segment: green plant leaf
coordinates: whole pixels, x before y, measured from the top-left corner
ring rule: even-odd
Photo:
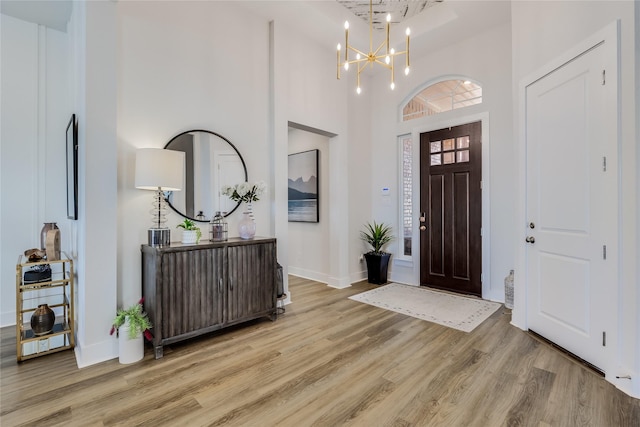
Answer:
[[[177,228],[181,228],[187,230],[194,230],[198,228],[194,222],[194,221],[191,220],[187,218],[185,218],[183,222],[178,224],[176,227]]]
[[[382,223],[377,223],[374,221],[371,223],[366,223],[364,229],[360,233],[361,239],[369,244],[372,248],[372,252],[377,253],[381,253],[383,247],[393,239],[391,227]]]

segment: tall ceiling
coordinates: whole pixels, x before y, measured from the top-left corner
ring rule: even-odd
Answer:
[[[364,20],[367,24],[371,22],[374,29],[383,30],[385,27],[387,14],[391,16],[390,23],[399,23],[414,16],[419,14],[429,7],[445,0],[346,0],[335,0],[356,16]]]
[[[496,26],[509,24],[511,19],[511,1],[505,0],[373,0],[374,13],[382,19],[386,19],[386,13],[392,13],[391,44],[398,49],[404,42],[405,38],[404,34],[407,27],[411,28],[411,45],[412,55],[420,55],[460,41],[486,31]],[[349,36],[350,45],[369,46],[369,2],[365,0],[327,0],[243,1],[236,2],[253,13],[284,23],[330,49],[335,49],[337,43],[344,43],[344,22],[348,20],[350,25]],[[384,30],[373,29],[374,44],[384,38]]]
[[[0,13],[11,16],[25,21],[43,25],[60,31],[66,32],[66,26],[71,14],[72,8],[72,0],[0,0]]]
[[[451,44],[510,21],[510,1],[504,0],[372,0],[376,27],[382,29],[387,12],[392,14],[391,42],[396,45],[404,41],[405,27],[411,27],[411,47],[413,55],[420,55],[431,50],[440,48],[443,43]],[[269,20],[285,23],[330,49],[335,49],[336,44],[344,40],[344,21],[350,21],[350,43],[362,46],[369,45],[369,0],[235,0],[234,3],[246,9],[247,13],[259,14]],[[70,16],[72,0],[0,0],[0,12],[24,20],[40,24],[62,31],[66,31],[66,24]],[[384,30],[374,29],[374,38],[383,38]]]

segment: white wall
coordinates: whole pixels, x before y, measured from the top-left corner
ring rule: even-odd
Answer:
[[[0,290],[1,304],[0,326],[15,324],[15,266],[18,258],[26,249],[40,247],[40,230],[44,222],[56,222],[61,231],[61,246],[71,257],[70,246],[72,241],[70,222],[66,217],[66,183],[65,130],[71,115],[67,93],[67,37],[65,33],[40,26],[5,15],[1,15],[0,33],[2,110],[0,144]]]
[[[320,45],[279,21],[273,21],[272,26],[271,90],[274,173],[274,214],[273,218],[275,235],[279,239],[278,248],[279,256],[286,278],[291,251],[287,246],[289,229],[287,218],[287,182],[288,126],[290,122],[310,127],[322,132],[337,135],[331,138],[329,155],[324,157],[329,167],[328,186],[331,190],[326,198],[329,208],[326,219],[330,225],[328,236],[330,250],[328,254],[328,269],[325,273],[329,286],[342,287],[350,285],[349,267],[347,255],[351,241],[349,233],[350,196],[361,199],[360,192],[350,184],[350,170],[354,165],[350,163],[350,147],[354,142],[346,129],[349,118],[345,82],[336,80],[334,72],[335,52],[332,46]]]
[[[309,150],[318,149],[319,162],[318,175],[319,197],[319,223],[305,222],[289,222],[288,248],[290,255],[288,265],[289,273],[322,282],[328,283],[329,259],[330,248],[329,241],[330,225],[328,215],[330,209],[328,196],[331,190],[329,186],[329,160],[330,141],[328,137],[303,130],[290,128],[288,135],[289,154],[298,153]]]
[[[141,266],[140,245],[146,242],[151,220],[148,209],[152,196],[151,192],[134,189],[135,149],[145,147],[161,148],[176,134],[192,129],[206,129],[221,134],[234,144],[245,160],[249,181],[269,181],[272,174],[268,140],[269,30],[267,21],[246,13],[229,2],[118,2],[118,9],[118,136],[118,302],[130,305],[141,296]],[[270,221],[270,199],[274,189],[269,187],[267,196],[254,204],[258,235],[273,236]],[[180,241],[180,233],[175,227],[183,219],[171,210],[168,216],[168,227],[172,230],[171,241]],[[237,226],[240,210],[228,217],[230,237],[238,237]]]
[[[118,280],[117,275],[117,257],[118,223],[116,127],[117,95],[116,67],[117,63],[115,30],[117,25],[116,4],[112,2],[75,2],[68,29],[71,41],[70,48],[74,79],[72,83],[75,90],[73,97],[74,108],[78,116],[79,207],[77,227],[77,331],[76,357],[78,365],[82,367],[112,358],[117,356],[117,339],[109,335],[110,326],[115,315]]]
[[[391,223],[397,231],[401,225],[398,217],[399,189],[399,166],[397,136],[437,129],[464,121],[466,117],[489,116],[483,127],[488,127],[488,140],[483,140],[483,191],[488,197],[483,197],[483,234],[490,234],[490,244],[483,246],[483,297],[500,301],[504,300],[504,278],[513,267],[514,261],[511,238],[515,220],[511,214],[515,206],[513,196],[515,192],[514,180],[511,99],[511,62],[510,25],[503,25],[486,31],[471,38],[412,59],[412,70],[408,77],[396,75],[396,87],[394,91],[389,90],[389,74],[382,73],[363,85],[373,91],[371,103],[374,107],[372,115],[372,168],[370,192],[372,201],[372,215],[376,220]],[[433,82],[449,76],[463,76],[478,82],[483,88],[483,104],[405,122],[400,121],[400,107],[420,89]],[[391,279],[405,283],[419,284],[419,257],[418,236],[416,231],[413,247],[413,264],[392,262]],[[414,191],[414,228],[418,228],[419,192]],[[391,203],[387,205],[380,191],[384,186],[391,189]],[[401,239],[396,239],[395,245],[388,248],[395,253],[400,253]],[[416,183],[420,175],[417,162],[413,173]],[[414,147],[419,145],[418,139],[414,137]],[[414,156],[419,156],[419,149],[414,149]]]
[[[348,101],[349,117],[349,144],[348,148],[349,168],[349,198],[348,234],[349,244],[348,261],[351,283],[367,279],[367,270],[366,263],[359,257],[370,250],[370,246],[360,239],[360,231],[364,229],[365,224],[374,220],[378,222],[384,220],[372,208],[372,182],[376,180],[377,175],[384,172],[376,168],[374,162],[372,114],[373,110],[372,91],[364,90],[360,95],[356,94],[356,79],[352,73],[343,73],[342,80],[347,82],[348,88],[346,95]],[[388,278],[393,278],[393,265],[390,266],[391,273]],[[393,246],[389,245],[385,249],[390,252]],[[367,78],[367,82],[360,82],[366,85],[371,80]]]
[[[638,4],[630,1],[602,1],[580,2],[565,1],[546,2],[524,1],[512,3],[513,55],[513,83],[516,88],[525,77],[544,66],[619,18],[621,35],[620,68],[621,124],[620,143],[620,223],[621,227],[619,252],[620,256],[620,282],[618,286],[619,309],[617,315],[618,324],[617,339],[617,357],[608,364],[612,369],[607,369],[607,379],[626,392],[640,398],[640,326],[638,320],[638,305],[640,289],[637,266],[638,262],[638,169],[639,165],[636,140],[638,121],[636,75],[637,57],[638,29],[633,17]],[[518,290],[517,271],[524,268],[519,266],[516,270],[516,302],[514,312],[514,324],[526,328],[525,303],[522,292]],[[514,105],[519,109],[523,94],[516,91]],[[616,375],[631,375],[634,380],[616,379]],[[521,130],[516,126],[515,135],[521,135]],[[521,248],[521,242],[514,242],[516,248]],[[515,234],[521,230],[516,227]]]

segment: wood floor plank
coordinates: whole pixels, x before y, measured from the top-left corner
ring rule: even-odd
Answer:
[[[144,360],[132,365],[120,365],[117,359],[78,370],[71,350],[19,363],[15,362],[15,327],[0,329],[0,426],[202,426],[215,425],[252,427],[365,426],[549,426],[640,427],[640,402],[622,393],[601,377],[545,343],[510,325],[510,310],[500,309],[469,334],[351,300],[349,296],[378,287],[361,281],[346,289],[335,289],[308,279],[289,277],[292,302],[276,321],[262,319],[164,347],[164,358],[155,361],[152,349],[147,347]]]

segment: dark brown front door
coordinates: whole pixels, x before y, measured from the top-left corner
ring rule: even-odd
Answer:
[[[421,230],[420,234],[421,256],[420,279],[421,285],[481,296],[482,291],[481,278],[481,122],[474,123],[423,133],[420,137]]]

